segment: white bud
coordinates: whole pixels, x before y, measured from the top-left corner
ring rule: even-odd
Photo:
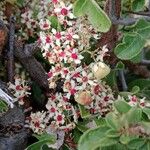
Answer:
[[[110,70],[109,65],[108,67],[105,63],[101,62],[99,62],[95,64],[94,65],[92,70],[95,77],[99,80],[107,76],[110,72]]]

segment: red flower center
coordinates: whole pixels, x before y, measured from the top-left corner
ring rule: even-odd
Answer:
[[[71,95],[74,95],[76,93],[76,89],[71,89],[70,91]]]
[[[38,122],[37,120],[34,124],[35,127],[39,128],[40,126],[39,120]]]
[[[51,39],[48,35],[46,38],[46,43],[51,43]]]
[[[61,38],[61,36],[60,32],[57,32],[55,35],[56,38],[59,39]]]
[[[51,53],[49,52],[47,52],[46,55],[46,57],[51,57]]]
[[[64,74],[68,74],[68,70],[65,69],[64,72]]]
[[[71,57],[74,59],[77,59],[78,57],[76,53],[72,53]]]
[[[65,52],[63,50],[59,55],[60,57],[64,57],[65,56]]]
[[[50,79],[53,75],[53,73],[52,72],[48,72],[48,76]]]
[[[131,99],[132,102],[137,102],[137,97],[133,96]]]
[[[58,2],[58,0],[52,0],[52,3],[57,4]]]
[[[61,14],[65,16],[68,15],[68,10],[66,8],[62,8],[61,13]]]
[[[75,78],[80,77],[80,72],[78,72],[74,74],[73,77]]]
[[[16,90],[22,90],[22,87],[19,85],[17,85],[16,88]]]
[[[63,118],[62,115],[58,115],[57,117],[57,121],[62,121]]]
[[[88,80],[88,78],[84,76],[82,79],[83,82],[87,82]]]
[[[108,95],[107,97],[106,95],[104,98],[104,102],[105,100],[107,102],[109,99]]]
[[[54,107],[53,106],[50,110],[50,112],[54,113],[56,111]]]
[[[66,34],[66,39],[70,41],[72,40],[72,36],[73,35],[69,34],[67,36]]]
[[[43,26],[43,28],[49,28],[49,24],[48,23],[44,23]]]
[[[99,85],[96,85],[94,88],[94,92],[97,96],[101,90]]]

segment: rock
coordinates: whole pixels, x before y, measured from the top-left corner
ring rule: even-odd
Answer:
[[[16,106],[14,108],[9,110],[4,114],[0,118],[0,150],[24,150],[26,147],[28,135],[28,131],[27,130],[24,126],[25,122],[25,118],[24,114],[21,109]]]

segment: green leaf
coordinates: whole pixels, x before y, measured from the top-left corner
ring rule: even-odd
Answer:
[[[111,113],[107,114],[106,118],[106,122],[108,126],[112,129],[116,130],[120,128],[119,123],[118,125],[118,121],[114,113]]]
[[[134,139],[129,142],[128,144],[128,148],[133,149],[135,150],[136,148],[136,150],[143,146],[145,143],[146,142],[145,139],[137,138],[139,139]]]
[[[139,53],[139,54],[130,60],[131,61],[134,63],[140,63],[142,59],[142,52]]]
[[[57,17],[55,16],[52,16],[48,17],[48,18],[51,23],[51,26],[56,29],[60,29],[61,31],[61,26],[60,25]]]
[[[121,143],[125,145],[129,143],[129,142],[135,138],[135,137],[130,136],[126,135],[123,134],[120,138],[121,139],[119,139]]]
[[[78,143],[79,140],[81,135],[82,135],[82,131],[81,133],[78,128],[75,128],[72,132],[73,138],[75,143]]]
[[[142,29],[146,28],[150,26],[150,22],[149,22],[144,19],[141,19],[137,21],[134,25],[128,26],[124,29],[129,30],[131,31],[129,32],[133,31],[131,32],[138,32]]]
[[[123,113],[127,113],[131,108],[131,106],[126,102],[122,100],[118,100],[114,102],[114,106],[118,112],[122,114]]]
[[[136,94],[140,92],[140,90],[139,86],[134,86],[131,91],[131,93]]]
[[[91,129],[85,132],[81,137],[78,144],[78,150],[94,150],[99,147],[104,146],[109,146],[117,143],[117,141],[115,139],[107,138],[105,136],[106,133],[109,128],[105,126],[101,127],[103,126],[96,128],[95,129]]]
[[[117,73],[116,69],[112,69],[111,72],[107,75],[108,76],[104,78],[104,79],[108,85],[114,89],[117,89],[117,80],[116,71]]]
[[[150,141],[149,141],[141,147],[140,148],[139,150],[150,150]]]
[[[150,120],[150,108],[143,108],[143,111],[148,117]]]
[[[38,150],[42,149],[42,147],[46,144],[54,144],[56,140],[52,135],[46,134],[42,134],[41,136],[37,135],[34,136],[40,141],[34,143],[34,144],[31,145],[27,147],[27,150]]]
[[[121,43],[117,45],[114,51],[117,57],[124,60],[129,60],[139,56],[146,42],[146,40],[150,38],[150,22],[147,21],[143,19],[140,19],[140,20],[135,23],[137,24],[127,27],[126,26],[126,30],[129,30],[129,32],[125,34],[124,35],[123,39]]]
[[[133,107],[127,112],[126,117],[129,124],[135,123],[139,123],[141,121],[142,117],[142,109],[141,108]]]
[[[77,0],[74,4],[74,10],[73,11],[75,16],[79,16],[77,17],[84,15],[85,14],[84,11],[83,11],[86,6],[86,4],[87,0]]]
[[[80,111],[81,117],[84,118],[89,118],[91,115],[89,111],[90,110],[88,110],[82,105],[78,104]]]
[[[132,33],[124,35],[124,37],[122,43],[118,44],[114,51],[117,57],[123,60],[129,60],[133,58],[138,55],[141,51],[145,43],[145,40],[139,35],[141,34],[135,33]]]
[[[145,2],[145,0],[134,0],[132,4],[132,10],[135,11],[140,11],[144,8]]]
[[[137,86],[141,89],[139,90],[142,90],[147,87],[150,87],[150,80],[148,79],[138,79],[136,80],[135,80],[131,82],[130,82],[128,86],[129,86],[129,89],[131,89],[135,86]]]
[[[94,120],[97,126],[101,126],[106,125],[106,122],[104,118],[98,118],[100,119],[94,118]]]
[[[95,0],[77,0],[74,6],[74,14],[79,17],[80,16],[87,15],[89,21],[93,26],[95,29],[101,32],[106,32],[110,29],[111,25],[111,21],[110,20],[106,14],[99,6],[96,2]]]
[[[89,128],[84,125],[78,123],[77,126],[78,130],[82,132],[84,132],[88,130]]]
[[[103,147],[98,150],[127,150],[125,146],[122,144],[118,143],[114,145],[108,147],[107,145],[107,147]]]
[[[120,136],[120,133],[118,131],[110,129],[110,130],[107,131],[106,136],[111,138],[115,138]]]
[[[24,0],[17,0],[16,2],[18,6],[22,7],[24,3]]]
[[[119,61],[117,64],[115,69],[120,70],[125,69],[125,64],[124,66],[123,62]]]
[[[8,106],[7,103],[6,103],[2,100],[0,98],[0,113],[6,112],[8,110]]]

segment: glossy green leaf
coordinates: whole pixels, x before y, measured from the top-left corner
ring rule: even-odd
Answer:
[[[139,86],[134,86],[131,91],[131,93],[136,94],[140,92],[140,90]]]
[[[106,133],[109,128],[105,126],[101,127],[100,127],[93,129],[91,129],[84,133],[81,137],[78,144],[78,150],[94,150],[99,147],[104,146],[108,146],[116,144],[118,142],[115,139],[107,138],[105,136]]]
[[[99,150],[128,150],[125,148],[127,147],[122,144],[118,143],[117,144],[110,146],[100,148]]]
[[[48,17],[48,18],[51,23],[51,26],[54,28],[59,30],[60,28],[61,30],[61,27],[59,23],[58,18],[55,16],[52,16]]]
[[[6,112],[8,110],[8,106],[7,103],[6,103],[2,100],[0,98],[0,113]]]
[[[150,108],[143,108],[143,111],[148,117],[150,120]]]
[[[84,132],[88,130],[89,128],[84,125],[78,123],[77,126],[78,130],[82,132]]]
[[[137,79],[129,83],[128,87],[130,88],[128,89],[132,89],[134,86],[138,86],[140,89],[141,90],[142,90],[147,87],[150,87],[150,80],[148,79]]]
[[[84,118],[89,118],[91,115],[89,111],[90,110],[88,110],[82,105],[78,104],[80,111],[81,117]]]
[[[128,35],[127,33],[125,34],[124,35],[123,39],[121,43],[117,45],[114,51],[117,57],[124,60],[129,60],[139,56],[138,55],[141,53],[141,52],[146,42],[146,40],[150,38],[150,23],[147,21],[143,19],[141,19],[134,25],[127,27],[126,26],[126,30],[129,30]]]
[[[94,118],[94,120],[97,126],[101,126],[106,125],[106,123],[105,118],[98,118],[100,119]]]
[[[118,112],[122,114],[123,113],[127,113],[131,108],[131,106],[126,102],[122,100],[118,100],[114,102],[114,106]]]
[[[138,55],[141,51],[145,43],[145,39],[144,39],[137,33],[132,33],[124,35],[124,37],[122,43],[118,44],[114,51],[117,57],[123,60],[128,60],[133,58]]]
[[[111,113],[107,114],[106,118],[106,122],[108,126],[112,129],[116,130],[119,129],[120,125],[119,127],[118,121],[114,113]]]
[[[43,134],[39,136],[37,136],[39,135],[35,136],[39,141],[32,144],[33,145],[28,146],[26,150],[42,150],[42,147],[46,144],[54,144],[56,140],[52,135],[47,134]]]
[[[107,131],[106,136],[111,138],[115,138],[120,136],[120,134],[117,130],[113,130],[111,129]]]
[[[150,150],[150,141],[149,141],[146,143],[141,147],[140,148],[139,150]]]
[[[145,2],[145,0],[134,0],[132,4],[132,10],[135,11],[140,11],[144,8]]]
[[[104,79],[108,85],[114,89],[117,89],[117,78],[116,73],[117,73],[116,69],[112,69],[111,71]]]
[[[120,70],[125,69],[125,64],[124,66],[123,62],[119,61],[116,66],[116,69]]]
[[[134,139],[129,142],[128,144],[128,148],[133,149],[135,150],[136,148],[136,150],[143,146],[145,143],[146,142],[145,139],[139,138],[138,139]]]
[[[87,0],[77,0],[74,4],[74,10],[73,11],[75,16],[79,16],[77,17],[84,15],[85,13],[84,14],[84,9],[86,6],[86,4]]]
[[[142,117],[142,109],[141,108],[131,107],[133,108],[129,110],[126,115],[127,120],[129,124],[135,123],[139,123],[141,121]]]
[[[96,2],[95,0],[78,0],[75,2],[74,9],[74,14],[77,16],[87,15],[88,19],[95,29],[101,32],[106,32],[110,29],[111,25],[111,21],[110,20],[106,14],[99,6]]]
[[[24,2],[24,0],[17,0],[16,2],[18,6],[21,6],[19,7],[23,6]]]
[[[132,140],[135,138],[135,137],[127,135],[125,135],[124,134],[120,137],[119,141],[123,144],[126,145],[127,144]]]

